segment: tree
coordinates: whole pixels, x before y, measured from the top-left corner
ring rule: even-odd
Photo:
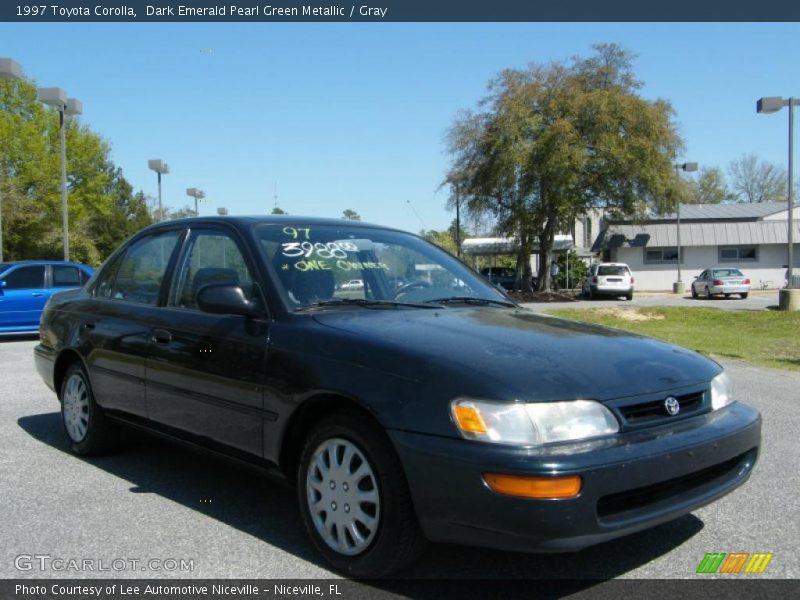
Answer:
[[[458,247],[456,233],[458,231],[455,218],[448,229],[443,231],[431,230],[424,230],[420,232],[421,237],[445,250],[454,256],[458,256]],[[463,242],[469,235],[468,231],[461,226],[460,231],[461,235],[460,240]]]
[[[282,209],[277,206],[274,206],[271,212],[272,215],[283,215],[288,214]]]
[[[772,202],[778,202],[786,200],[786,185],[787,177],[784,169],[766,161],[761,161],[753,154],[746,154],[739,159],[732,161],[729,166],[729,174],[731,178],[731,185],[736,201],[749,203]]]
[[[698,177],[696,181],[692,181],[688,186],[688,195],[684,201],[689,203],[698,204],[717,204],[733,200],[733,194],[729,191],[722,171],[716,167],[700,168]]]
[[[575,218],[585,215],[591,207],[605,206],[612,215],[643,215],[648,208],[673,207],[679,196],[679,186],[673,165],[682,144],[672,121],[673,109],[665,100],[648,101],[636,93],[641,85],[632,72],[632,54],[612,43],[594,46],[595,54],[587,58],[541,65],[535,64],[524,70],[505,70],[492,82],[479,112],[464,112],[457,117],[449,133],[449,148],[454,161],[445,181],[457,184],[468,211],[488,212],[495,217],[499,231],[517,239],[517,276],[526,291],[530,290],[530,254],[538,241],[542,272],[549,272],[555,234],[566,229]],[[538,290],[549,289],[549,277],[538,277]]]
[[[36,88],[31,81],[24,80],[0,81],[0,181],[3,193],[3,233],[4,255],[8,260],[29,259],[53,259],[62,257],[59,120],[55,110],[45,109],[37,99]],[[151,221],[143,198],[134,196],[120,169],[110,160],[109,144],[74,117],[66,123],[69,227],[71,258],[94,265],[98,264],[126,238]]]
[[[345,209],[342,215],[342,219],[349,220],[357,221],[361,221],[361,217],[356,211],[349,209]]]

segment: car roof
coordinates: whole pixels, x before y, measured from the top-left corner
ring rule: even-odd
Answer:
[[[177,226],[189,227],[200,224],[230,224],[239,228],[243,228],[259,224],[290,225],[305,224],[313,226],[344,226],[358,228],[367,228],[410,233],[400,229],[374,224],[337,218],[312,217],[297,215],[249,215],[240,216],[224,216],[190,217],[165,221],[148,226],[141,231],[154,231],[164,228],[168,229]]]
[[[19,265],[38,266],[54,265],[55,266],[62,266],[90,267],[82,263],[71,261],[43,260],[23,260],[19,261],[4,261],[0,264],[6,265],[8,268]]]
[[[627,267],[629,268],[628,264],[624,263],[621,263],[603,262],[601,263],[596,263],[591,266],[618,266]]]

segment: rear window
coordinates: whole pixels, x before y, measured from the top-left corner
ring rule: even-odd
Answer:
[[[597,274],[603,276],[624,276],[629,274],[628,268],[624,266],[599,266]]]
[[[744,277],[740,270],[736,269],[714,269],[712,273],[713,277]]]

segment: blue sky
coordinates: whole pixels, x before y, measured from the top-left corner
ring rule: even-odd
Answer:
[[[199,212],[209,214],[224,205],[235,215],[271,211],[276,181],[279,206],[293,214],[340,216],[344,208],[356,209],[367,221],[418,231],[421,227],[444,229],[454,216],[445,210],[446,192],[437,190],[449,163],[443,136],[459,110],[473,107],[485,93],[486,82],[501,69],[589,53],[592,42],[617,42],[638,54],[636,73],[645,83],[644,96],[671,100],[687,147],[685,159],[723,167],[746,152],[786,166],[787,114],[756,115],[755,102],[760,95],[800,95],[797,55],[798,24],[223,24],[1,24],[0,56],[13,57],[40,86],[60,86],[84,103],[83,120],[112,144],[113,158],[136,188],[155,196],[156,176],[146,168],[148,158],[162,158],[173,170],[163,181],[164,202],[176,208],[189,203],[186,187],[205,189],[208,199]]]

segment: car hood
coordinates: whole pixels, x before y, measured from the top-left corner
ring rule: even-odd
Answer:
[[[313,318],[321,325],[353,334],[348,337],[375,349],[388,350],[394,358],[390,363],[395,373],[408,377],[408,365],[414,365],[418,379],[447,378],[466,393],[487,394],[499,399],[552,400],[583,398],[604,401],[622,397],[663,391],[710,380],[721,370],[716,363],[692,351],[652,339],[617,330],[533,313],[527,310],[486,307],[458,307],[432,310],[359,309],[316,313]],[[365,367],[371,366],[368,351],[359,359]]]

